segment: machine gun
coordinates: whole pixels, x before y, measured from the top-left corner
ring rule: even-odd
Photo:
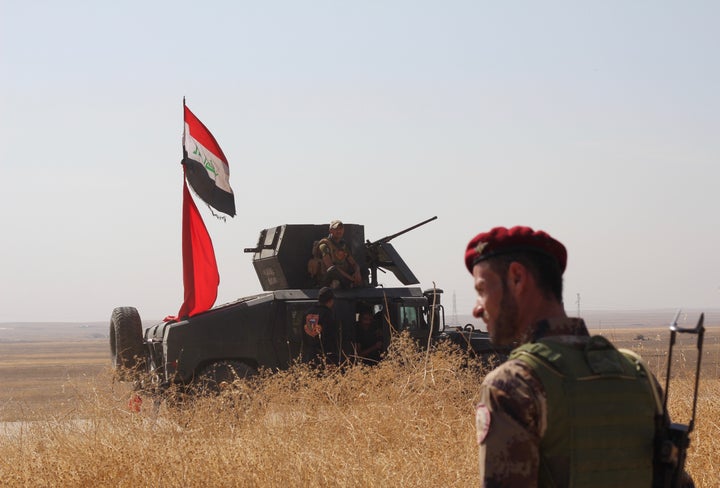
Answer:
[[[657,475],[660,479],[656,479],[652,486],[674,488],[682,486],[684,475],[684,466],[690,442],[689,436],[694,427],[696,411],[704,334],[704,313],[700,315],[697,325],[693,328],[683,328],[678,326],[677,322],[680,315],[679,310],[670,326],[671,333],[669,347],[664,399],[663,404],[663,422],[667,422],[669,418],[667,407],[669,392],[673,349],[676,341],[676,333],[696,335],[697,360],[696,365],[692,412],[688,424],[674,423],[664,426],[662,433],[656,441],[656,463],[659,463]]]
[[[366,252],[366,261],[370,270],[371,276],[370,286],[374,287],[378,286],[377,277],[377,273],[378,269],[384,268],[392,271],[399,280],[405,285],[418,283],[417,279],[404,262],[392,245],[388,244],[391,240],[430,222],[437,219],[437,215],[396,233],[382,238],[373,242],[367,240],[365,244]]]

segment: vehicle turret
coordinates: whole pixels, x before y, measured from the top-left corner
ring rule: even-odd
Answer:
[[[308,272],[308,262],[312,257],[313,246],[322,239],[328,236],[328,224],[286,224],[261,230],[257,245],[253,248],[246,248],[244,252],[253,253],[253,264],[263,290],[268,291],[312,288],[316,286]],[[378,287],[377,270],[382,269],[392,272],[403,285],[417,284],[419,281],[389,241],[396,237],[438,218],[434,217],[397,233],[372,242],[365,239],[364,226],[356,224],[344,224],[345,232],[344,239],[360,268],[364,285],[370,287]]]
[[[313,288],[314,284],[308,272],[308,262],[312,257],[313,245],[318,241],[328,236],[328,224],[286,224],[265,229],[260,232],[256,247],[244,249],[245,253],[253,253],[253,265],[264,292],[287,289],[302,289]],[[367,265],[364,251],[364,226],[355,224],[345,224],[345,233],[344,238],[359,265],[365,282],[367,282]]]

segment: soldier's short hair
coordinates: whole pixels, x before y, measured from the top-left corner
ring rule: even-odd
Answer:
[[[334,294],[333,290],[329,287],[324,287],[320,289],[318,296],[318,302],[322,304],[327,304],[330,300],[334,298]]]
[[[489,258],[487,261],[491,269],[500,276],[502,280],[506,279],[507,274],[509,267],[512,262],[517,262],[523,265],[530,273],[534,278],[539,288],[546,296],[554,298],[561,303],[563,302],[563,274],[559,264],[556,259],[546,254],[532,251],[519,251],[499,255]]]

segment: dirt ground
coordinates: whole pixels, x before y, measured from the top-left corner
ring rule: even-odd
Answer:
[[[49,418],[71,414],[78,399],[91,393],[98,383],[100,377],[110,378],[106,373],[110,366],[109,346],[107,340],[93,340],[52,342],[24,342],[0,343],[0,377],[2,381],[0,389],[0,421],[33,420]]]
[[[630,349],[642,355],[645,361],[662,382],[666,373],[670,334],[668,327],[660,328],[628,328],[607,330],[597,329],[590,332],[603,335],[612,341],[617,347]],[[697,336],[690,334],[676,334],[676,342],[673,351],[673,364],[672,375],[679,374],[686,375],[694,373],[696,361],[698,356],[697,341]],[[701,365],[702,372],[701,377],[716,378],[720,375],[720,327],[707,328],[704,335]]]

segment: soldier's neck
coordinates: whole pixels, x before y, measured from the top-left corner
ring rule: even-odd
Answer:
[[[520,320],[524,327],[520,335],[525,338],[528,331],[532,329],[534,325],[543,320],[563,319],[567,317],[563,304],[553,299],[548,299],[543,296],[538,296],[537,299],[528,301],[527,305],[524,309]]]

